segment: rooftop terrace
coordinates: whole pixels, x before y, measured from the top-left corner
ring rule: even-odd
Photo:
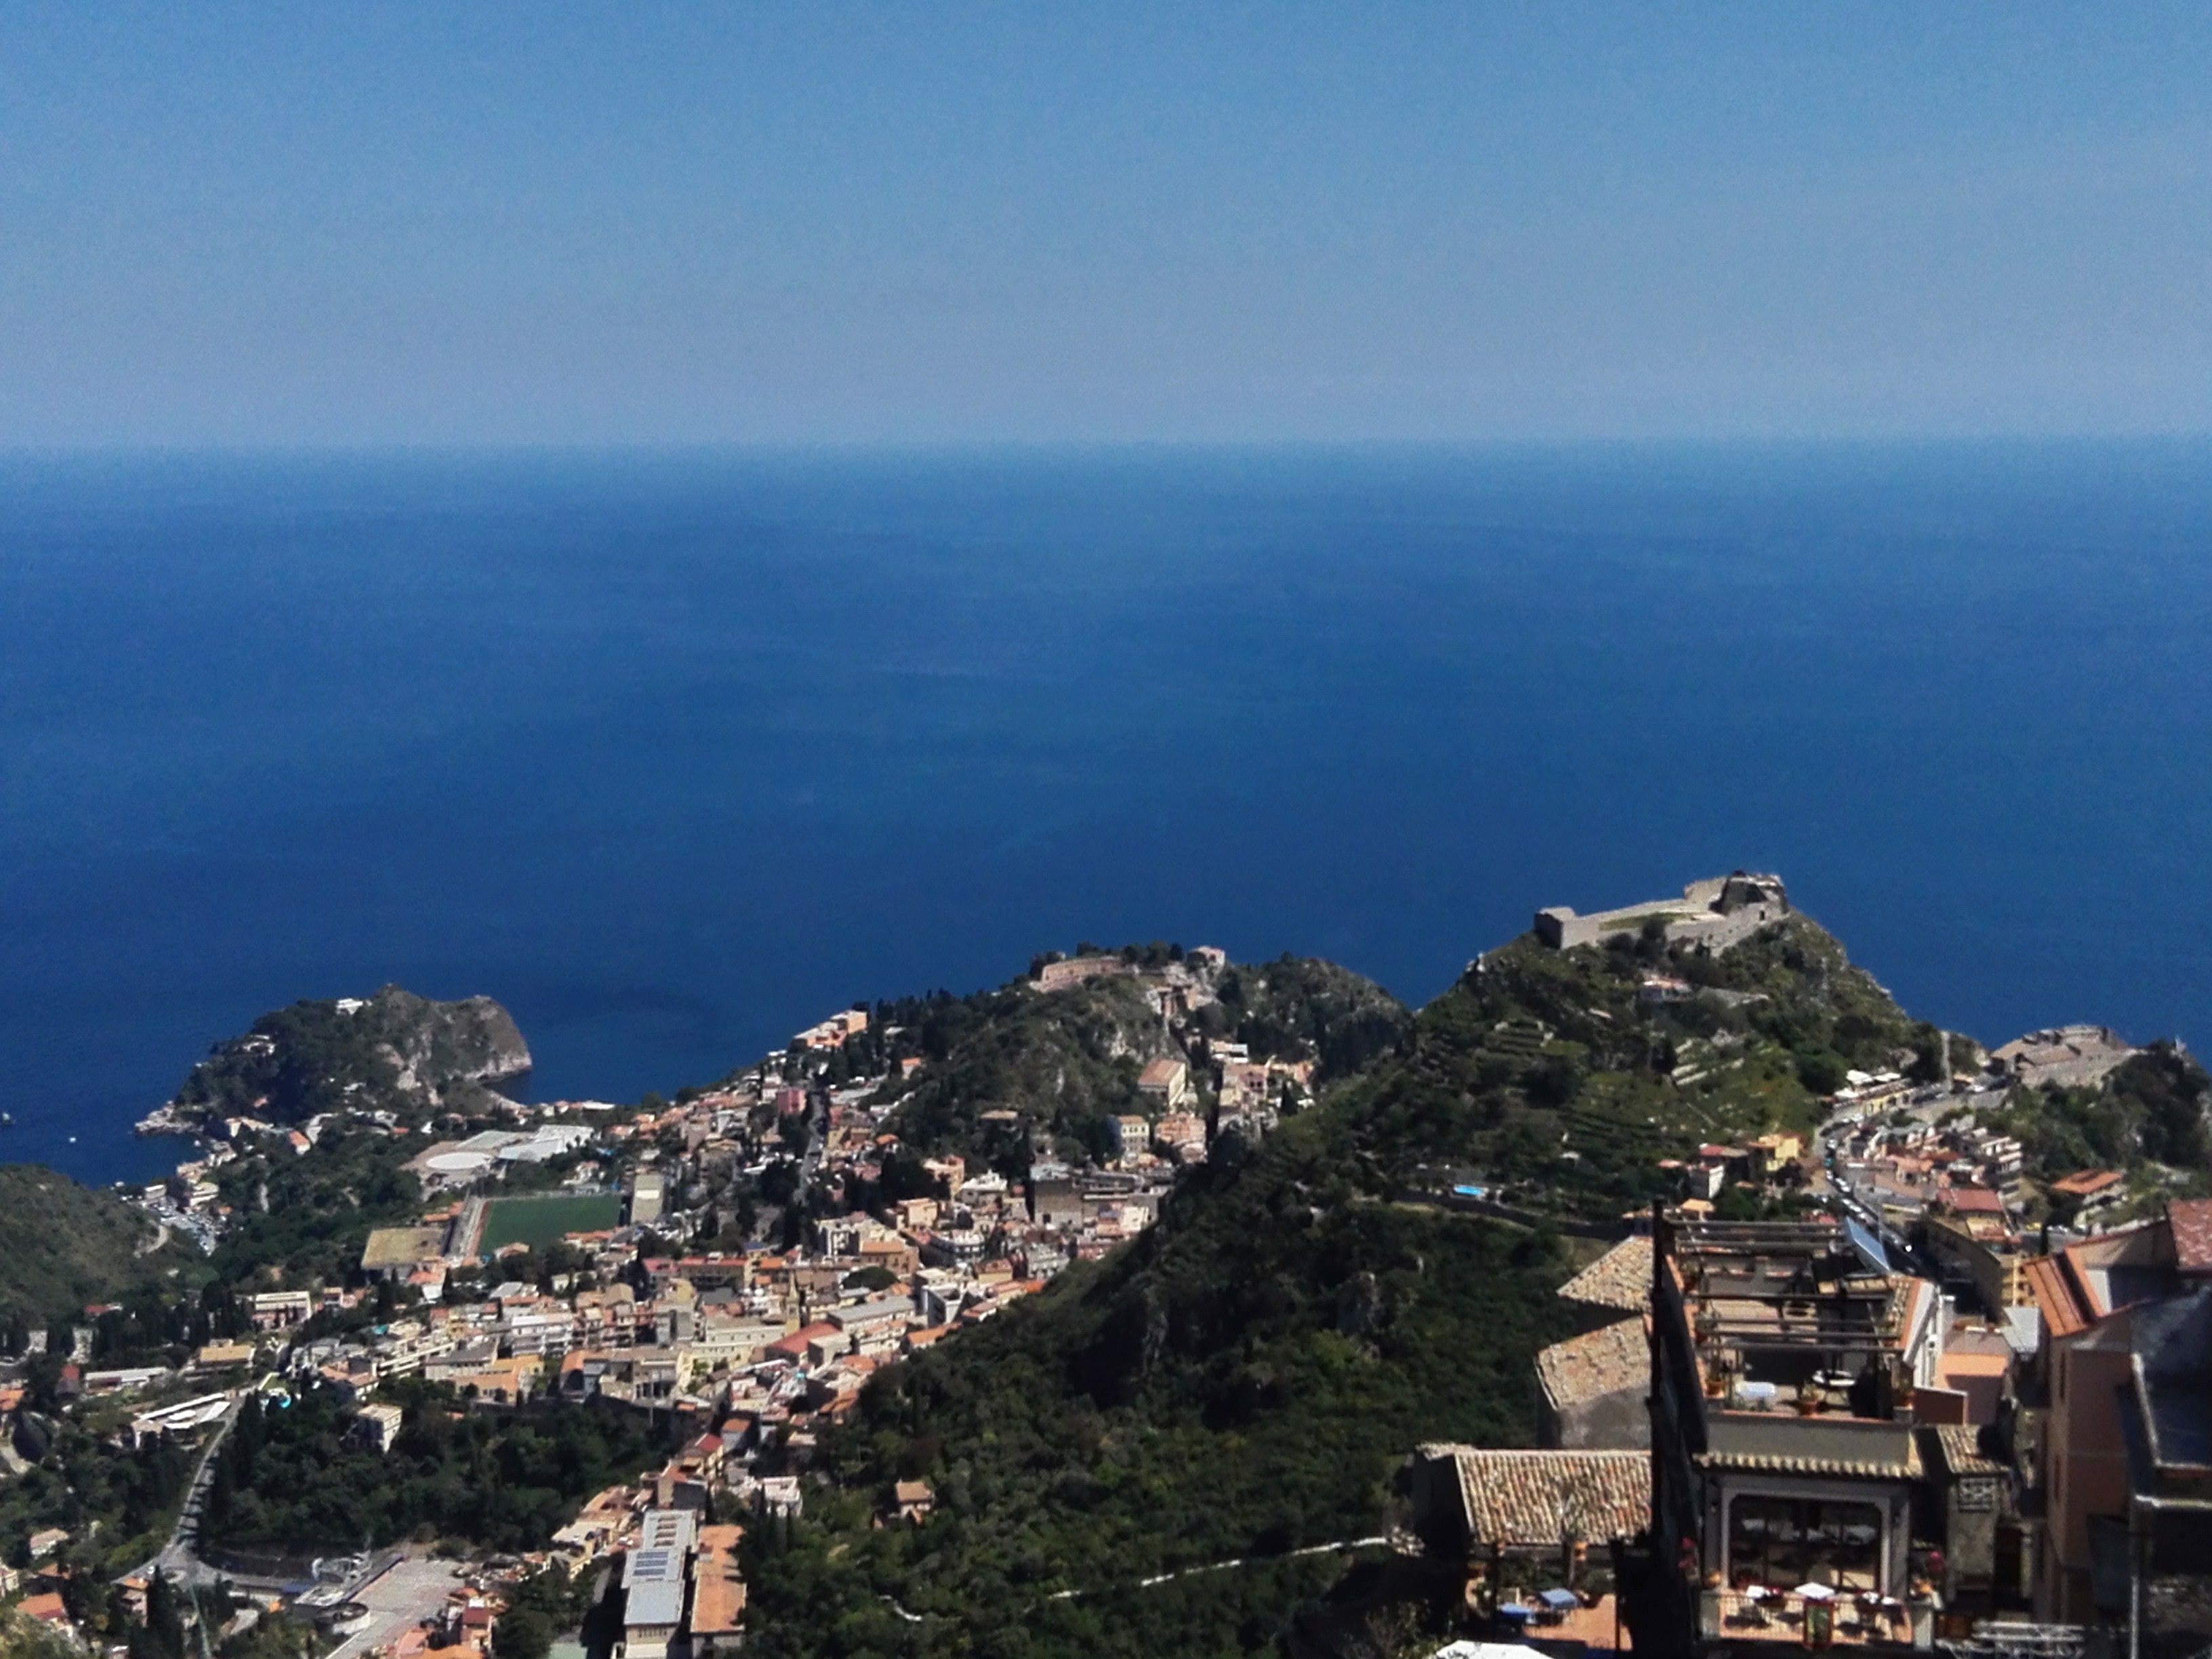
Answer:
[[[1910,1381],[1919,1347],[1930,1334],[1936,1288],[1923,1280],[1887,1272],[1878,1251],[1838,1221],[1730,1224],[1680,1217],[1668,1229],[1664,1266],[1679,1290],[1704,1390],[1727,1410],[1891,1419]]]

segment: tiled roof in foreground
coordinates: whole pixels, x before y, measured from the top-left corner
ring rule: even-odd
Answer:
[[[1624,1311],[1641,1311],[1648,1303],[1653,1273],[1652,1240],[1647,1235],[1635,1235],[1621,1242],[1560,1287],[1557,1295],[1566,1299]]]
[[[1650,1456],[1645,1451],[1499,1449],[1434,1444],[1420,1449],[1424,1457],[1452,1459],[1468,1533],[1475,1541],[1506,1547],[1556,1545],[1568,1536],[1593,1544],[1632,1536],[1648,1526],[1650,1504]]]
[[[2177,1267],[2183,1273],[2212,1273],[2212,1199],[2171,1200],[2166,1207]]]
[[[1936,1426],[1933,1431],[1945,1464],[1953,1474],[2004,1475],[2009,1472],[2007,1464],[1990,1456],[1982,1449],[1979,1428],[1972,1425],[1944,1425]]]
[[[1632,1316],[1541,1350],[1534,1363],[1541,1389],[1554,1408],[1563,1408],[1648,1384],[1650,1365],[1644,1319]]]
[[[2087,1328],[2091,1320],[2068,1283],[2057,1257],[2043,1257],[2030,1260],[2024,1267],[2028,1288],[2041,1315],[2045,1329],[2054,1338],[2068,1337]]]

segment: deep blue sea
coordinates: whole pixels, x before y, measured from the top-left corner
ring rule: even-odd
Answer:
[[[89,1180],[143,1176],[174,1155],[126,1134],[209,1046],[273,1005],[399,983],[438,997],[488,992],[514,1010],[538,1058],[538,1095],[631,1097],[717,1075],[852,999],[1000,982],[1042,947],[1154,938],[1335,957],[1418,1003],[1547,903],[1620,904],[1737,866],[1770,869],[1914,1011],[1993,1042],[2066,1018],[2212,1041],[2212,449],[2081,445],[1905,447],[25,459],[0,462],[0,1158],[48,1160]]]

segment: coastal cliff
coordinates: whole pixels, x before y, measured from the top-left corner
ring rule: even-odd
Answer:
[[[460,1103],[488,1085],[526,1074],[532,1060],[520,1031],[505,1008],[488,996],[437,1002],[390,984],[369,998],[303,1000],[258,1018],[246,1034],[218,1044],[189,1074],[165,1110],[163,1127],[193,1127],[219,1117],[248,1115],[289,1125],[341,1107],[389,1111],[409,1119],[450,1103]]]

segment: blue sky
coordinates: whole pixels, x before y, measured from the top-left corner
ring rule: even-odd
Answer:
[[[2205,432],[2212,419],[2212,9],[2133,7],[1142,4],[1103,6],[9,6],[0,23],[0,445],[1319,440]]]

